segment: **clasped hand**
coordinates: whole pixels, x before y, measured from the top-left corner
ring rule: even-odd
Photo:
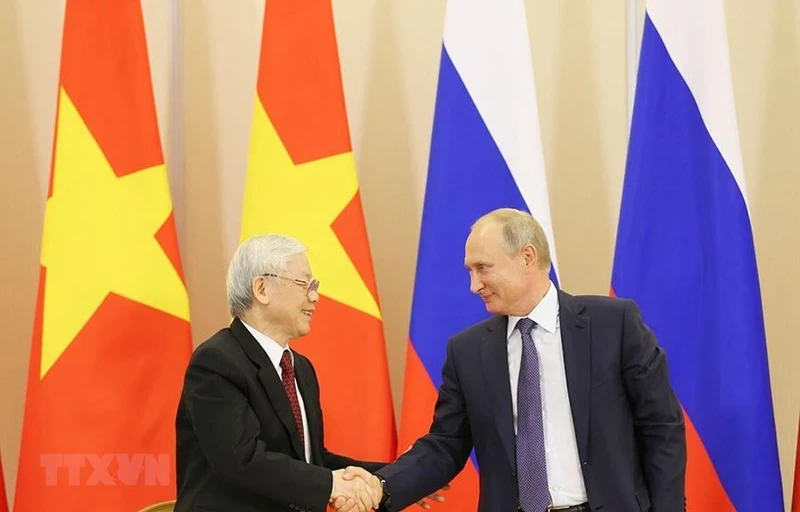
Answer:
[[[337,512],[349,512],[353,511],[364,512],[377,509],[383,497],[383,492],[381,484],[378,478],[362,468],[350,466],[344,470],[333,471],[334,483],[329,505]],[[445,498],[437,493],[433,493],[426,498],[438,502],[443,502]],[[423,509],[430,510],[429,504],[423,499],[416,503]],[[442,489],[449,490],[449,484]]]
[[[364,512],[377,509],[382,498],[382,489],[379,479],[362,468],[352,467],[333,471],[333,488],[330,500],[331,507],[338,512],[346,512],[353,511]]]

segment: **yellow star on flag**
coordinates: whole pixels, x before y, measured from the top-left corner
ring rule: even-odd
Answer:
[[[378,304],[331,226],[359,190],[352,151],[295,165],[257,96],[252,130],[245,197],[243,209],[242,239],[265,232],[283,233],[297,238],[309,247],[308,256],[313,272],[322,284],[320,292],[330,298],[380,319]]]
[[[113,293],[189,321],[188,297],[182,280],[155,236],[173,210],[165,166],[159,165],[117,178],[99,146],[64,89],[60,93],[52,193],[46,204],[41,263],[47,269],[44,296],[40,377],[44,377],[109,294]]]

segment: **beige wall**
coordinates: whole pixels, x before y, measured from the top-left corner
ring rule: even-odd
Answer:
[[[191,302],[195,343],[202,340],[226,322],[223,271],[236,245],[263,8],[262,0],[143,0],[162,138],[169,167]],[[445,0],[335,0],[334,7],[350,126],[384,314],[395,402],[399,404],[419,226],[424,191]],[[627,140],[625,2],[587,0],[527,1],[553,219],[564,287],[578,293],[607,293],[612,260]],[[800,377],[790,369],[800,367],[800,351],[791,321],[800,307],[800,228],[800,134],[796,128],[800,115],[800,0],[726,0],[732,67],[746,174],[760,268],[784,486],[789,493],[800,404]],[[0,2],[0,238],[0,316],[5,334],[0,341],[0,444],[8,488],[13,495],[35,293],[44,199],[49,173],[64,0],[13,0]],[[407,222],[395,222],[401,210]]]

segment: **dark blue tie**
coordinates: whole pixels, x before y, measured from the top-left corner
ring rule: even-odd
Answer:
[[[530,318],[522,318],[516,323],[522,338],[522,354],[517,393],[517,434],[516,455],[519,505],[526,512],[544,512],[550,503],[548,484],[543,425],[543,416],[538,353],[534,344],[531,333],[535,324]]]

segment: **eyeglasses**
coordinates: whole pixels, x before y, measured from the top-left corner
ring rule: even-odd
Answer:
[[[276,274],[270,273],[266,273],[261,275],[264,277],[273,277],[286,280],[304,288],[309,296],[313,293],[318,293],[320,282],[318,279],[313,279],[310,281],[282,276]]]

